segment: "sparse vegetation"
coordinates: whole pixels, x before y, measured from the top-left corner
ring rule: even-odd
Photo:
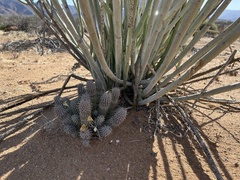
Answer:
[[[88,82],[85,89],[83,85],[78,87],[79,97],[70,101],[59,96],[55,97],[55,112],[62,121],[64,131],[74,137],[80,137],[84,146],[89,146],[90,139],[94,136],[101,138],[109,135],[114,127],[119,125],[126,117],[126,109],[118,107],[118,98],[120,91],[115,88],[121,87],[126,98],[131,105],[136,107],[156,102],[154,109],[157,116],[155,124],[157,130],[165,128],[160,121],[160,115],[164,115],[165,111],[160,112],[161,106],[160,102],[167,102],[172,104],[182,115],[181,123],[187,127],[186,134],[190,128],[196,136],[208,159],[217,178],[221,180],[221,175],[214,162],[198,131],[180,106],[175,102],[180,101],[195,100],[193,107],[198,100],[208,96],[240,88],[240,82],[211,90],[205,91],[209,84],[201,91],[185,89],[185,84],[191,84],[191,80],[196,77],[200,78],[213,70],[205,70],[201,73],[197,73],[240,36],[240,18],[214,37],[213,40],[197,51],[190,58],[188,53],[193,49],[195,44],[208,32],[216,32],[216,26],[212,24],[226,7],[230,1],[207,1],[204,6],[204,1],[159,1],[127,1],[82,1],[73,1],[79,18],[75,19],[69,10],[67,3],[63,1],[64,7],[57,1],[40,1],[40,6],[35,4],[31,0],[23,1],[31,6],[34,10],[46,23],[59,39],[67,46],[69,51],[81,65],[90,71],[95,82]],[[217,74],[212,77],[212,82],[225,66],[234,61],[235,50],[228,61],[214,70],[219,70]],[[102,86],[102,91],[95,91],[98,81]],[[209,19],[206,25],[201,26],[208,17]],[[23,29],[28,26],[23,22]],[[124,118],[120,118],[123,113]]]
[[[78,85],[78,97],[70,101],[69,99],[63,98],[63,99],[58,96],[54,98],[55,105],[54,109],[55,113],[62,121],[64,131],[68,134],[75,138],[80,137],[84,146],[90,146],[90,141],[93,136],[99,137],[100,140],[111,134],[113,128],[118,126],[125,120],[127,113],[126,108],[122,107],[118,107],[119,100],[120,94],[120,89],[115,87],[110,91],[106,91],[105,93],[101,82],[88,81],[85,88],[83,84]]]
[[[10,31],[12,30],[11,27],[14,27],[16,31],[22,31],[31,33],[35,33],[36,30],[40,28],[41,28],[42,24],[43,24],[41,19],[37,16],[25,16],[21,15],[17,16],[18,15],[13,15],[11,16],[0,16],[0,30],[6,31]]]

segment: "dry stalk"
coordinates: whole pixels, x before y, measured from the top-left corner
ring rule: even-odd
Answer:
[[[166,95],[166,96],[173,105],[174,105],[184,118],[184,119],[187,123],[190,128],[196,137],[206,156],[213,171],[215,175],[218,180],[222,180],[223,179],[215,163],[213,158],[212,157],[210,152],[207,147],[205,143],[198,132],[197,128],[196,128],[183,109],[178,103],[173,100],[170,96]]]

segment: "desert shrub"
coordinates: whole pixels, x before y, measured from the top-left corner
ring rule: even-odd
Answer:
[[[93,136],[97,136],[100,140],[111,134],[113,128],[118,126],[125,120],[127,113],[126,108],[119,106],[118,103],[120,95],[120,89],[115,87],[110,91],[100,91],[99,84],[92,81],[88,81],[85,88],[83,84],[78,85],[78,97],[70,101],[70,100],[65,98],[55,97],[54,101],[55,103],[54,112],[62,122],[64,132],[70,135],[75,138],[80,137],[84,146],[90,146],[90,141]]]
[[[214,23],[229,3],[224,3],[220,0],[213,1],[211,0],[190,1],[182,0],[177,1],[161,0],[150,1],[146,0],[140,1],[128,0],[122,1],[108,0],[104,1],[82,0],[77,1],[73,0],[74,7],[76,11],[71,11],[72,7],[69,6],[66,1],[51,1],[45,0],[41,1],[36,5],[30,0],[20,1],[31,6],[37,15],[45,19],[49,28],[53,30],[61,41],[68,45],[68,50],[76,59],[80,64],[90,71],[94,79],[100,80],[103,84],[105,91],[116,86],[123,87],[126,95],[132,105],[145,105],[161,98],[165,95],[173,92],[185,83],[239,37],[240,31],[239,19],[223,32],[219,34],[210,42],[196,53],[189,58],[187,55],[198,41],[209,31],[210,25]],[[184,97],[176,96],[174,100],[184,100],[191,97],[196,98],[197,94],[193,93]],[[240,87],[240,83],[237,84],[214,92],[218,93]],[[208,19],[208,25],[203,26],[205,19]],[[187,57],[187,61],[182,60]],[[212,28],[217,29],[214,25]]]
[[[205,35],[206,36],[210,37],[214,37],[218,35],[219,33],[218,27],[216,23],[215,22],[213,23],[209,23],[209,19],[208,19],[206,20],[205,20],[203,24],[200,26],[199,30],[203,29],[205,26],[209,26],[209,27]]]
[[[0,30],[8,31],[9,27],[17,27],[17,29],[18,31],[33,32],[39,27],[43,24],[42,23],[41,19],[37,16],[26,16],[20,15],[22,16],[11,15],[13,16],[4,16],[0,17]]]

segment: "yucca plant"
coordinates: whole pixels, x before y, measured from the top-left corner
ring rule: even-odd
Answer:
[[[35,3],[31,0],[18,0],[28,5],[36,12],[55,33],[58,38],[62,40],[68,50],[76,59],[79,63],[91,72],[93,78],[102,82],[105,90],[118,86],[131,93],[130,97],[134,105],[145,105],[158,99],[181,86],[206,65],[240,36],[240,19],[237,20],[205,46],[185,61],[182,61],[187,54],[207,31],[232,0],[131,0],[72,0],[76,12],[72,12],[66,0],[41,0]],[[211,93],[219,93],[235,89],[240,87],[240,83],[236,83],[216,90]],[[190,95],[186,97],[174,97],[175,100],[197,99],[198,95]],[[208,20],[205,26],[200,29],[201,25]],[[206,92],[201,95],[210,95]]]

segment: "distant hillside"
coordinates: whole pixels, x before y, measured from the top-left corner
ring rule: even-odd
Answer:
[[[0,0],[0,15],[8,16],[11,15],[33,15],[33,13],[31,9],[27,6],[21,3],[17,0]]]
[[[226,10],[220,15],[219,19],[223,20],[232,21],[232,22],[236,20],[240,17],[240,10]]]

